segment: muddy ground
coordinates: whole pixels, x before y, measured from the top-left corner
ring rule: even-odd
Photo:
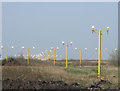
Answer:
[[[81,85],[78,83],[76,83],[68,84],[61,81],[48,81],[50,82],[46,81],[23,81],[20,79],[13,80],[9,79],[5,79],[7,80],[3,80],[2,83],[2,88],[5,89],[101,89],[99,86],[99,85],[104,84],[109,84],[107,83],[112,84],[110,82],[103,80],[100,81],[94,84],[92,84],[88,87],[85,87]]]
[[[5,88],[10,89],[80,89],[80,87],[83,87],[81,85],[77,83],[69,84],[64,83],[61,81],[49,81],[51,82],[43,81],[34,81],[36,82],[30,81],[25,81],[25,82],[19,79],[13,80],[8,79],[4,80],[2,85],[5,90]]]

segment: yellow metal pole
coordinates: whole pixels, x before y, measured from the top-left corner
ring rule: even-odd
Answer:
[[[48,52],[48,63],[49,61],[49,50]]]
[[[68,59],[68,44],[66,44],[66,67],[67,69]]]
[[[80,65],[81,67],[81,63],[82,55],[82,50],[80,50]]]
[[[98,69],[98,77],[100,77],[101,67],[101,30],[99,30],[99,56]]]
[[[8,62],[8,48],[6,48],[6,59]]]
[[[29,65],[29,47],[28,49],[28,60],[27,61]]]
[[[55,64],[55,59],[56,53],[56,49],[54,49],[54,66]]]

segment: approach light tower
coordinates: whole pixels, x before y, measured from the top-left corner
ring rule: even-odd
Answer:
[[[51,50],[54,50],[54,64],[55,66],[56,54],[56,50],[59,50],[59,47],[54,48],[52,47],[51,46]]]
[[[29,64],[29,53],[30,49],[28,47],[27,52],[27,64]],[[23,51],[25,48],[23,45],[22,47]],[[33,50],[36,48],[33,46],[32,49]]]
[[[14,46],[12,46],[11,48],[13,51],[14,47]],[[11,56],[12,56],[12,55],[11,54]]]
[[[68,46],[71,45],[72,45],[72,41],[71,40],[70,44],[66,43],[66,67],[67,69],[68,59]],[[65,45],[65,43],[66,42],[62,41],[62,45]]]
[[[92,26],[92,34],[93,32],[96,33],[98,35],[99,35],[99,54],[98,67],[98,77],[100,77],[101,69],[101,35],[105,34],[107,32],[108,34],[109,28],[108,26],[107,29],[107,30],[94,30],[94,26]],[[99,33],[97,32],[99,31]],[[102,32],[103,32],[103,33],[102,34]]]
[[[81,67],[82,55],[82,49],[80,49],[80,65]],[[75,48],[76,52],[78,49],[79,48]]]
[[[44,51],[48,54],[47,59],[49,63],[49,56],[50,58],[49,52],[52,50],[46,50]]]

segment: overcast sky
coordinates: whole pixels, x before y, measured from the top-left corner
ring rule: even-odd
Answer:
[[[79,49],[89,48],[86,52],[83,49],[83,59],[96,59],[98,56],[97,52],[95,52],[94,48],[98,47],[98,35],[94,34],[95,33],[92,34],[91,26],[94,25],[96,30],[104,30],[108,29],[105,27],[110,26],[110,30],[108,35],[106,34],[102,35],[102,51],[104,48],[108,48],[108,52],[102,52],[102,59],[108,59],[110,54],[118,45],[118,3],[104,3],[106,2],[100,3],[87,2],[85,3],[80,2],[78,3],[73,3],[66,2],[62,3],[52,3],[54,2],[46,3],[41,2],[37,3],[38,2],[34,3],[33,2],[29,3],[24,3],[26,2],[20,3],[14,3],[10,2],[12,3],[2,3],[2,39],[4,48],[5,48],[9,48],[9,52],[9,56],[16,54],[22,53],[25,54],[27,53],[27,48],[31,48],[34,46],[37,48],[34,50],[30,50],[30,54],[38,54],[47,50],[45,49],[50,50],[51,47],[55,47],[59,46],[61,48],[57,51],[57,55],[62,55],[62,58],[65,58],[65,54],[66,54],[65,50],[66,47],[61,44],[61,43],[64,39],[65,43],[70,43],[70,41],[73,41],[73,45],[69,47],[69,56],[68,54],[69,59],[79,59],[79,51],[75,51],[74,48],[76,47]],[[10,50],[10,48],[13,45],[15,48],[14,50]],[[25,50],[20,49],[23,45],[25,46]],[[5,57],[5,54],[6,50],[4,49],[3,50],[3,54]]]

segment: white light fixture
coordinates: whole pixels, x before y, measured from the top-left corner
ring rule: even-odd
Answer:
[[[35,49],[34,45],[33,48],[34,49]]]
[[[62,42],[63,46],[65,43],[63,40]]]
[[[92,26],[92,30],[94,30],[94,26]]]
[[[22,49],[24,49],[24,46],[22,46]]]
[[[59,47],[55,48],[58,50],[59,50]]]
[[[70,44],[71,46],[73,42],[71,40]]]
[[[1,46],[1,49],[3,49],[3,46]]]
[[[76,51],[78,48],[75,48]]]
[[[52,50],[49,51],[52,52]]]
[[[12,46],[11,49],[14,49],[14,46]]]
[[[108,25],[107,30],[109,30],[109,26]]]
[[[118,51],[118,48],[115,48],[115,51]]]
[[[95,48],[95,51],[97,51],[97,48]]]
[[[85,52],[87,49],[88,48],[85,48]]]

